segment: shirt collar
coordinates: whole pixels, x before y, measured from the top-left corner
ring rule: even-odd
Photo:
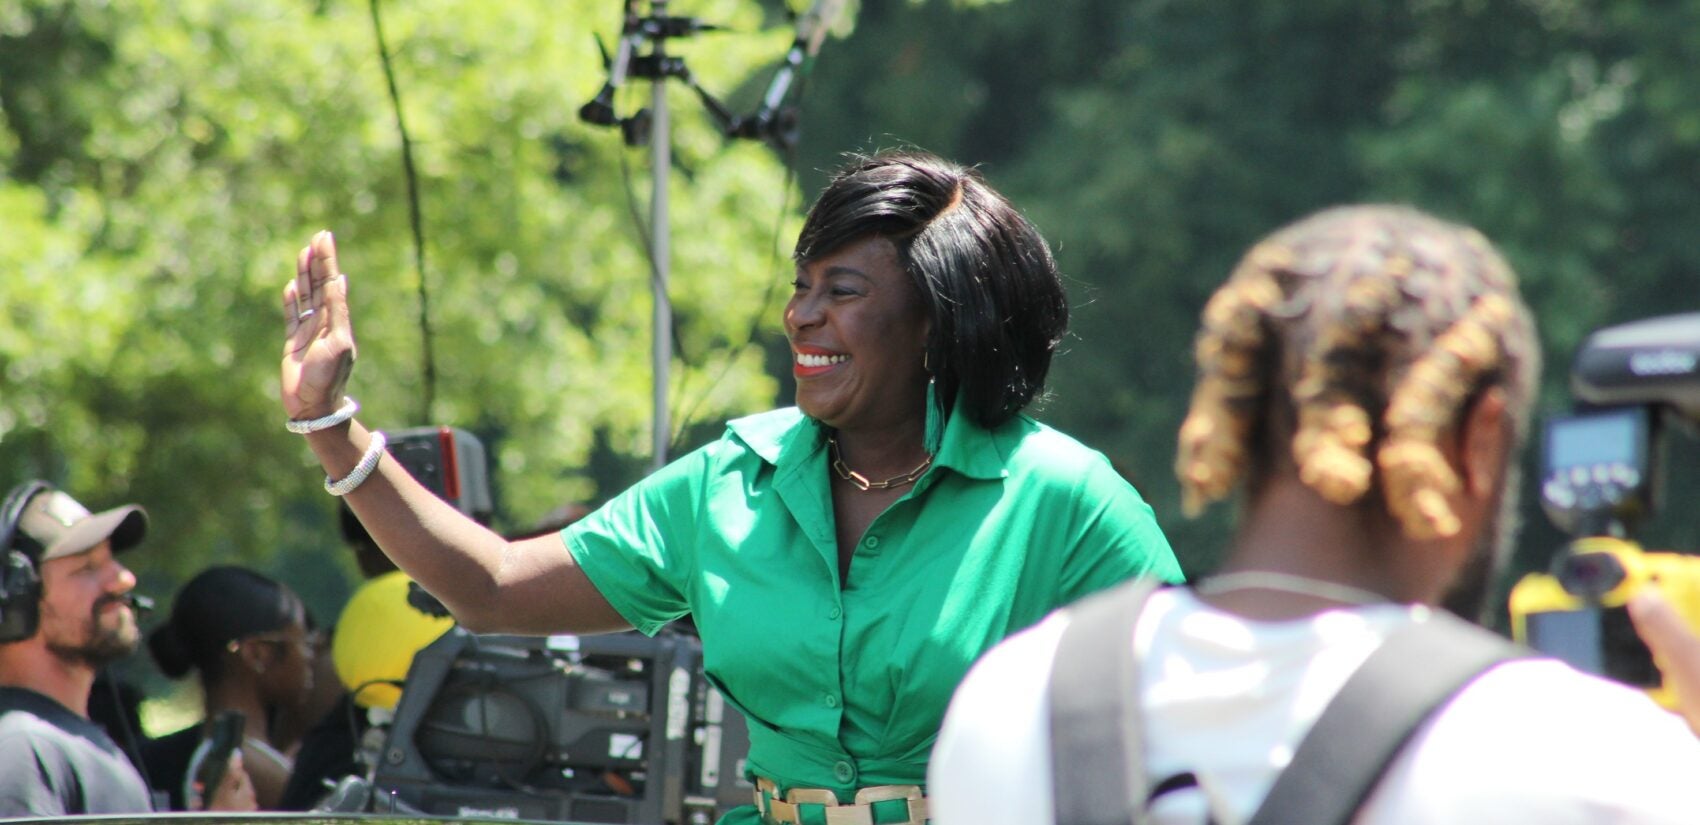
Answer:
[[[995,430],[988,430],[973,423],[962,408],[960,397],[946,423],[934,464],[971,478],[986,480],[1007,477],[1007,460],[1014,446],[1012,433],[1020,415]],[[798,467],[825,444],[821,423],[804,415],[795,406],[730,421],[728,426],[732,433],[760,458],[777,467]]]
[[[989,430],[974,423],[963,408],[961,396],[959,392],[953,409],[945,425],[938,452],[934,460],[937,466],[946,467],[969,478],[988,480],[1008,477],[1008,459],[1014,443],[1007,435],[1014,418],[994,430]]]

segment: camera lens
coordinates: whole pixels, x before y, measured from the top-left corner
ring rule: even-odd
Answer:
[[[1621,562],[1611,553],[1595,552],[1567,556],[1561,562],[1556,576],[1560,584],[1567,592],[1579,597],[1596,599],[1609,592],[1623,582],[1627,574]]]

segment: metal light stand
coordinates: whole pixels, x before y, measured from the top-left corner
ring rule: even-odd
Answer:
[[[657,76],[652,84],[652,116],[651,157],[653,190],[651,204],[651,245],[653,309],[652,317],[653,335],[652,366],[653,380],[652,469],[660,469],[666,462],[671,436],[668,390],[672,347],[672,312],[668,287],[670,272],[670,229],[668,188],[671,170],[670,125],[664,76]],[[658,66],[664,61],[664,39],[653,40],[653,56]],[[665,0],[654,0],[653,8],[665,7]]]
[[[648,256],[651,266],[653,348],[652,353],[652,462],[656,470],[665,463],[670,439],[668,389],[672,344],[672,313],[668,289],[670,271],[669,187],[671,165],[669,122],[665,78],[684,71],[682,58],[669,58],[665,51],[666,38],[694,33],[694,22],[666,16],[666,0],[652,0],[648,17],[639,13],[639,0],[624,2],[624,19],[620,42],[609,68],[610,78],[595,98],[580,109],[580,117],[590,123],[619,126],[627,146],[650,145],[652,166],[651,221]],[[651,107],[626,118],[617,117],[613,108],[613,95],[629,76],[652,80]],[[647,40],[652,52],[641,56],[633,53]]]
[[[665,464],[671,438],[668,404],[668,381],[672,351],[672,313],[668,287],[670,268],[669,185],[671,168],[670,121],[665,82],[670,78],[681,80],[695,92],[727,137],[761,140],[788,154],[798,138],[795,111],[780,105],[805,60],[817,52],[828,22],[842,5],[844,0],[818,0],[798,21],[798,35],[757,111],[749,116],[735,116],[697,82],[681,57],[667,54],[665,41],[719,29],[692,18],[667,15],[668,0],[650,0],[648,15],[641,13],[642,0],[622,0],[623,20],[621,38],[613,56],[604,55],[610,77],[596,96],[579,110],[580,119],[593,124],[619,127],[626,145],[635,147],[648,143],[651,149],[652,185],[650,243],[651,281],[653,300],[653,392],[652,445],[654,470]],[[629,77],[652,81],[651,107],[620,118],[614,108],[614,95]],[[647,42],[651,48],[649,54],[635,54]]]

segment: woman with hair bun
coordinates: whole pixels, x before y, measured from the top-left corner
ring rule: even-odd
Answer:
[[[169,619],[148,636],[148,648],[163,673],[175,679],[196,672],[202,688],[205,715],[202,722],[147,744],[143,756],[156,790],[169,792],[173,809],[187,809],[194,794],[188,786],[189,765],[209,730],[209,722],[224,711],[238,711],[245,718],[241,760],[252,780],[260,809],[276,808],[293,766],[272,737],[272,726],[279,711],[304,702],[313,684],[313,662],[319,641],[309,629],[303,602],[288,587],[253,570],[223,565],[207,569],[190,580],[177,594]]]

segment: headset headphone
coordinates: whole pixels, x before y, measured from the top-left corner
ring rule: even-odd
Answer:
[[[39,601],[41,593],[41,581],[34,557],[16,542],[24,510],[35,496],[53,489],[49,482],[33,480],[12,488],[0,505],[0,602],[0,643],[19,641],[34,636],[39,622]]]

